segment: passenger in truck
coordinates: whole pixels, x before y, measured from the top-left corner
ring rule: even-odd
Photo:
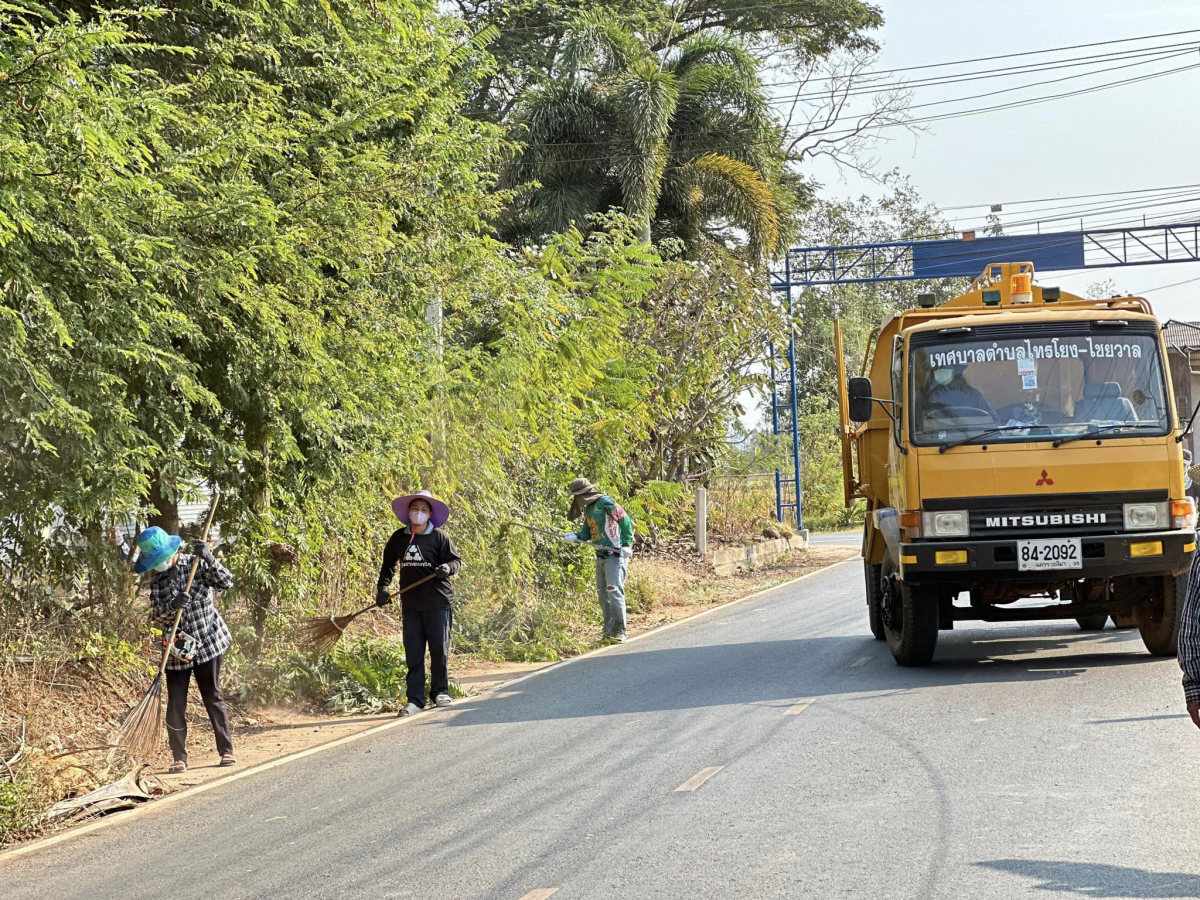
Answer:
[[[1075,423],[1112,422],[1136,422],[1138,418],[1132,403],[1122,395],[1120,386],[1117,382],[1107,381],[1089,381],[1084,384],[1083,399],[1076,403],[1074,417]]]

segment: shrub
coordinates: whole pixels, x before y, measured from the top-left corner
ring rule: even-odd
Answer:
[[[656,607],[660,601],[659,588],[652,579],[640,573],[631,573],[626,584],[626,598],[627,610],[632,613],[643,612],[648,612]]]
[[[323,704],[328,711],[343,715],[376,713],[397,706],[404,696],[407,671],[402,644],[382,638],[359,638],[342,645],[330,655],[316,659],[292,651],[248,671],[247,679],[239,691],[240,698],[266,702],[306,702]],[[452,681],[450,685],[450,696],[463,696],[460,687]]]

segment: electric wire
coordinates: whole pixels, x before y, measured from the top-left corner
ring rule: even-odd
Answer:
[[[908,105],[905,111],[974,100],[1072,80],[1100,75],[1112,72],[1192,55],[1200,48],[1200,43],[1186,50],[1162,54],[1133,62],[1088,72],[1077,73],[1056,78],[1022,84],[983,93]],[[788,97],[773,97],[767,101],[770,106],[782,106],[796,103],[798,98]]]
[[[1185,53],[1200,49],[1200,41],[1185,42],[1111,53],[1034,63],[1024,66],[982,70],[978,72],[959,73],[909,81],[896,81],[879,84],[869,80],[878,73],[871,71],[849,73],[825,78],[814,76],[802,79],[765,82],[768,87],[802,86],[812,81],[836,81],[859,80],[864,83],[859,87],[841,90],[832,87],[792,96],[798,99],[810,99],[829,95],[833,91],[838,91],[841,95],[850,96],[897,91],[913,90],[976,81],[1025,75],[1083,66],[1096,66],[1160,54]]]

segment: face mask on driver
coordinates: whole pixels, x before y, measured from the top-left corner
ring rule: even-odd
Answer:
[[[946,368],[941,368],[934,371],[934,380],[940,385],[948,385],[953,378],[954,374],[952,369]]]
[[[423,510],[415,510],[410,512],[410,519],[413,526],[422,527],[429,521],[429,513]]]

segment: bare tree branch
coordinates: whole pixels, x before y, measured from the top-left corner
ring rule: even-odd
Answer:
[[[784,127],[790,139],[785,147],[788,160],[797,164],[823,157],[830,159],[840,167],[849,169],[874,180],[876,163],[870,152],[885,138],[880,133],[886,129],[902,127],[911,132],[921,130],[910,123],[909,107],[912,93],[901,88],[873,93],[870,108],[862,112],[854,110],[854,103],[863,88],[879,81],[869,73],[877,54],[860,53],[840,56],[828,61],[810,61],[805,67],[795,88]]]

